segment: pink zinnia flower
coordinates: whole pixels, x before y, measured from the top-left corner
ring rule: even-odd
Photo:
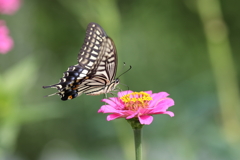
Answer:
[[[13,46],[13,42],[12,38],[8,35],[9,33],[9,31],[3,20],[0,20],[0,53],[4,54],[10,51],[11,50]]]
[[[0,0],[0,13],[5,14],[13,14],[19,9],[21,1],[19,0]]]
[[[167,111],[168,108],[174,105],[174,100],[166,96],[170,95],[169,94],[165,92],[153,93],[150,91],[134,92],[129,90],[127,91],[118,92],[118,97],[111,97],[108,99],[101,100],[109,105],[103,105],[98,111],[98,113],[113,113],[109,115],[108,114],[107,119],[108,121],[113,120],[119,118],[127,118],[125,119],[137,118],[141,124],[148,125],[152,123],[153,119],[154,118],[150,115],[159,114],[167,114],[172,117],[174,116],[174,113],[170,111]]]

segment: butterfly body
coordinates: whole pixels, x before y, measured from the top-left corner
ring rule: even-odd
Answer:
[[[87,28],[86,35],[83,46],[82,46],[78,55],[78,64],[69,67],[67,71],[63,73],[63,77],[60,79],[59,83],[53,85],[47,86],[43,86],[43,88],[54,88],[58,89],[58,92],[50,95],[49,96],[57,94],[60,95],[62,100],[66,100],[75,98],[80,95],[84,93],[87,95],[94,95],[105,94],[110,92],[114,90],[119,83],[119,79],[115,79],[117,68],[117,54],[115,46],[113,41],[99,25],[95,23],[90,23]]]

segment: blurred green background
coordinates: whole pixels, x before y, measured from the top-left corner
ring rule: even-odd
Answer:
[[[152,90],[154,92],[167,91],[175,101],[175,106],[168,109],[176,114],[172,119],[167,115],[155,115],[153,123],[143,128],[143,153],[144,159],[155,160],[240,160],[239,82],[240,38],[240,19],[239,2],[231,0],[171,0],[154,0],[150,1],[142,0],[68,0],[25,0],[17,13],[11,16],[1,15],[1,19],[5,20],[15,43],[13,50],[5,55],[0,55],[0,160],[104,160],[108,159],[121,160],[134,160],[134,150],[132,130],[128,123],[123,119],[106,122],[106,114],[98,114],[97,111],[103,103],[99,101],[105,96],[89,96],[83,95],[73,100],[61,101],[59,96],[45,98],[44,96],[55,92],[55,89],[42,89],[42,85],[49,85],[58,82],[68,67],[77,63],[77,55],[84,39],[86,27],[89,22],[95,22],[100,24],[115,42],[118,52],[118,75],[125,71],[130,64],[133,68],[121,77],[121,88],[126,91],[128,85],[131,90],[138,91]],[[123,61],[127,64],[124,68]]]

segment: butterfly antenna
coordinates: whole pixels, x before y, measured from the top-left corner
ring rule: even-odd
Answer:
[[[132,69],[132,66],[130,65],[129,69],[128,69],[117,77],[117,79],[121,76],[126,73]],[[125,66],[125,61],[124,64]]]

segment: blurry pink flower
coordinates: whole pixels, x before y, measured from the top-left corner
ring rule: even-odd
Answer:
[[[174,105],[174,100],[166,96],[170,95],[169,94],[165,92],[153,93],[150,91],[134,92],[129,90],[127,91],[118,92],[118,97],[111,97],[108,99],[101,100],[109,105],[103,105],[98,111],[98,113],[113,113],[109,115],[108,114],[107,119],[108,121],[113,120],[119,118],[127,118],[125,119],[137,118],[141,124],[148,125],[152,123],[153,119],[154,118],[150,115],[159,114],[167,114],[172,117],[174,116],[174,113],[170,111],[167,111],[168,108]]]
[[[11,37],[8,35],[9,31],[3,20],[0,20],[0,53],[4,54],[8,52],[12,49],[13,45],[13,41]]]
[[[0,13],[5,14],[13,14],[19,9],[21,1],[19,0],[0,0]]]

